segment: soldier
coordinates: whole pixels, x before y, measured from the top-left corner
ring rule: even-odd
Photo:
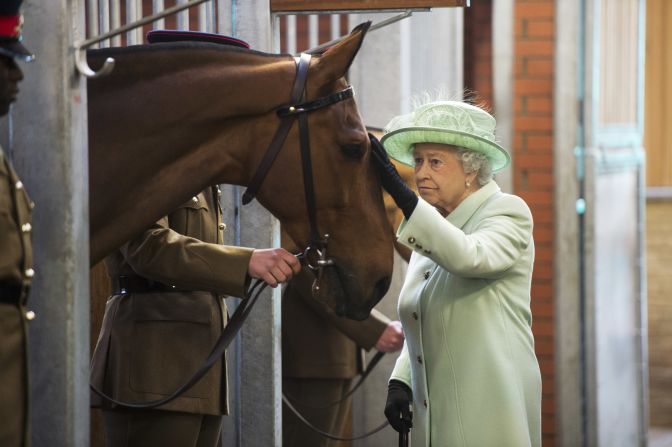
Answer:
[[[363,372],[363,350],[369,350],[374,347],[379,351],[389,353],[399,351],[403,345],[404,338],[400,321],[392,321],[374,308],[367,319],[360,321],[339,317],[329,308],[312,297],[311,292],[312,274],[303,270],[286,288],[282,303],[282,344],[283,392],[296,409],[317,428],[338,437],[345,438],[351,436],[352,398],[344,398],[351,387],[354,378]],[[329,439],[311,429],[298,419],[288,407],[283,407],[283,447],[343,447],[351,443]],[[329,405],[338,401],[342,401],[335,405]]]
[[[34,318],[34,314],[25,308],[34,271],[32,267],[31,227],[30,216],[33,206],[23,185],[0,147],[0,422],[0,444],[4,447],[25,446],[29,445],[28,418],[28,386],[26,322]],[[23,78],[23,73],[16,63],[16,59],[28,61],[35,57],[21,44],[21,16],[19,12],[22,0],[7,0],[0,3],[0,116],[6,115],[18,92],[18,84]]]

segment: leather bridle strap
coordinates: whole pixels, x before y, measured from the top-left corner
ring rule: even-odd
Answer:
[[[257,280],[247,293],[246,298],[241,301],[233,315],[229,321],[201,367],[181,386],[168,396],[157,400],[145,402],[127,402],[116,399],[106,394],[90,383],[91,390],[105,400],[124,407],[138,409],[155,408],[166,404],[176,399],[200,380],[216,362],[220,361],[227,347],[235,337],[251,311],[257,299],[261,293],[267,286],[263,281]]]
[[[279,153],[294,122],[294,117],[290,115],[281,116],[281,122],[257,170],[243,195],[242,200],[243,205],[247,204],[254,199],[274,161]],[[302,53],[298,61],[297,73],[295,79],[291,94],[290,104],[297,104],[301,100],[305,87],[311,58],[311,54]]]
[[[283,393],[283,396],[289,399],[297,405],[308,408],[315,409],[326,409],[342,403],[348,398],[352,396],[360,387],[363,384],[375,367],[383,357],[385,353],[379,350],[370,361],[357,382],[344,396],[337,400],[324,405],[312,405],[297,401],[298,400]]]
[[[318,428],[310,422],[291,404],[287,398],[283,395],[283,402],[294,415],[296,417],[305,425],[310,429],[326,438],[339,441],[351,441],[366,438],[380,431],[389,425],[388,421],[383,422],[383,423],[366,433],[352,437],[341,437],[325,431]]]

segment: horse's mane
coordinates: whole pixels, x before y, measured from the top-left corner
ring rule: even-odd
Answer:
[[[166,42],[128,46],[124,47],[112,47],[88,50],[88,55],[95,57],[108,57],[120,56],[138,53],[151,53],[171,51],[182,51],[209,50],[227,53],[238,53],[270,58],[289,58],[294,56],[287,54],[276,54],[238,47],[230,45],[226,45],[210,42],[182,41],[184,42]]]

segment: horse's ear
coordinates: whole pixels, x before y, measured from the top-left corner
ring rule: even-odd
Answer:
[[[317,85],[323,85],[336,80],[344,76],[348,70],[360,48],[364,38],[372,22],[368,21],[359,25],[345,38],[332,46],[327,48],[317,60],[315,67],[315,72],[311,74]]]

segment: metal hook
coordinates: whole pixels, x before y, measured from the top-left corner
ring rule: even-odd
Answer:
[[[75,44],[75,61],[78,71],[83,75],[90,79],[97,78],[109,74],[113,69],[116,61],[110,57],[106,59],[102,67],[98,71],[94,71],[88,64],[86,57],[86,50],[87,49]]]

